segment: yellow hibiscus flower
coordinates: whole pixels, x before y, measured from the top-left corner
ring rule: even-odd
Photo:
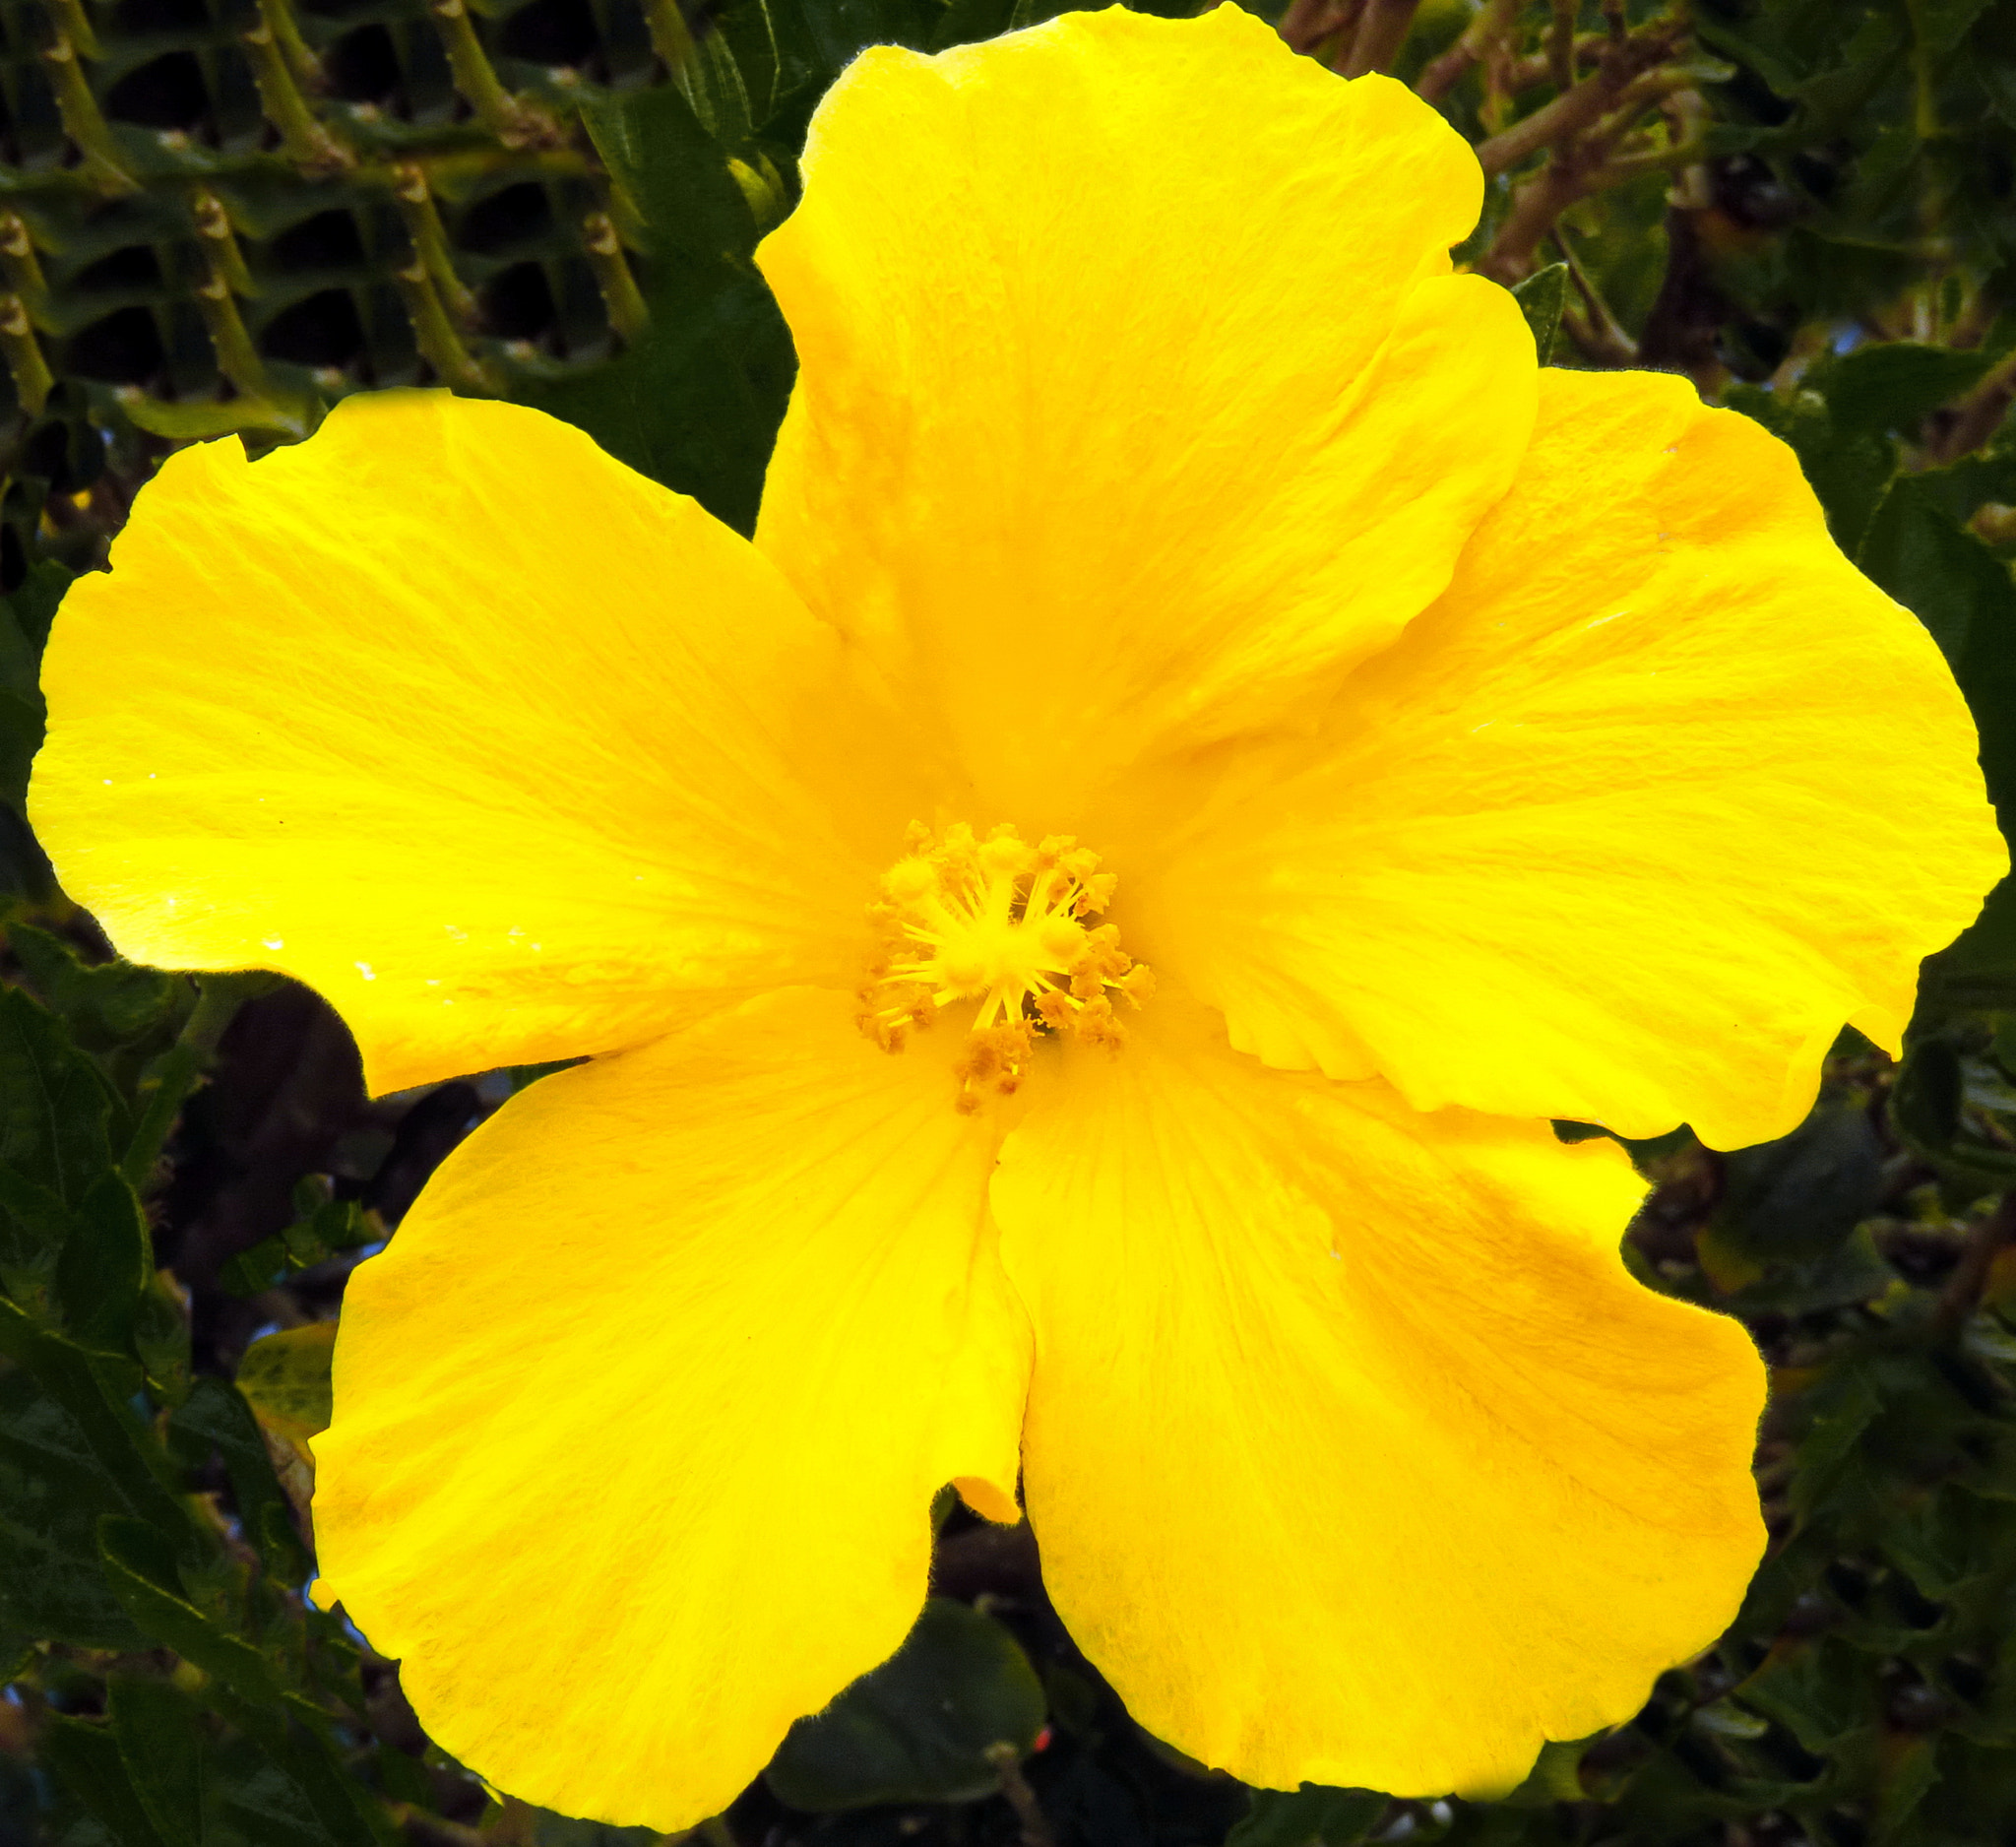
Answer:
[[[346,1304],[314,1507],[325,1587],[390,1656],[432,1736],[501,1788],[564,1812],[674,1829],[726,1805],[787,1731],[898,1647],[924,1597],[932,1493],[949,1480],[989,1519],[1030,1518],[1062,1619],[1151,1732],[1256,1784],[1489,1791],[1517,1781],[1541,1743],[1614,1723],[1732,1618],[1763,1540],[1747,1467],[1763,1374],[1736,1324],[1639,1289],[1617,1255],[1641,1187],[1613,1143],[1562,1144],[1549,1116],[1649,1136],[1683,1120],[1725,1148],[1791,1129],[1843,1020],[1894,1047],[1922,955],[1952,937],[2004,867],[1962,702],[1925,633],[1840,557],[1787,449],[1670,377],[1540,371],[1517,305],[1447,258],[1480,209],[1479,166],[1435,112],[1384,78],[1338,81],[1231,7],[1189,22],[1083,14],[940,57],[871,49],[815,115],[802,205],[760,251],[802,361],[752,544],[536,413],[420,393],[346,400],[315,438],[251,466],[231,443],[176,454],[55,625],[33,816],[65,881],[130,957],[184,969],[284,969],[343,1010],[379,1092],[495,1064],[597,1054],[518,1096],[451,1158]]]

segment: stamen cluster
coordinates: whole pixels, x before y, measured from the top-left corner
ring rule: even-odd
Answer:
[[[1068,836],[1049,836],[1033,848],[1005,822],[980,840],[970,825],[957,822],[938,833],[913,823],[905,857],[884,874],[869,916],[883,941],[859,992],[861,1030],[889,1051],[902,1051],[912,1030],[930,1026],[940,1009],[966,999],[978,1001],[966,1046],[955,1067],[961,1111],[976,1110],[988,1094],[1010,1095],[1019,1085],[1039,1034],[1055,1033],[1114,1048],[1126,1038],[1112,1001],[1117,993],[1137,1005],[1153,990],[1153,974],[1120,949],[1115,926],[1088,924],[1109,904],[1117,879],[1098,871],[1099,857]]]

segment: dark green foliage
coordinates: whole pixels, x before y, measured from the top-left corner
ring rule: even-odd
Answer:
[[[1557,263],[1537,271],[1513,289],[1534,336],[1539,362],[1544,366],[1550,361],[1558,337],[1567,292],[1568,271],[1565,263]]]
[[[768,1786],[782,1801],[807,1811],[845,1810],[876,1804],[976,1800],[999,1789],[1003,1770],[1027,1756],[1043,1727],[1046,1711],[1043,1688],[1013,1636],[995,1621],[955,1601],[931,1600],[899,1654],[850,1689],[828,1710],[793,1727],[764,1775]]]

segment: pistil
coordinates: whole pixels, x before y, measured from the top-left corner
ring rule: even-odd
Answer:
[[[1153,974],[1119,947],[1116,927],[1093,922],[1109,904],[1117,880],[1098,870],[1099,857],[1068,836],[1051,836],[1031,847],[1010,823],[997,826],[983,839],[960,822],[937,832],[914,823],[904,857],[882,876],[879,898],[868,910],[883,943],[860,990],[859,1028],[887,1051],[902,1051],[913,1031],[930,1026],[942,1009],[966,1000],[977,1002],[966,1044],[954,1067],[961,1111],[975,1111],[990,1095],[1011,1095],[1021,1082],[1040,1036],[1051,1034],[1117,1049],[1126,1033],[1113,1008],[1116,994],[1137,1005],[1153,990]]]

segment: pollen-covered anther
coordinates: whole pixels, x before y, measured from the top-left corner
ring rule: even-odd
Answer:
[[[1019,1086],[1040,1036],[1054,1033],[1116,1049],[1126,1035],[1113,1007],[1117,995],[1138,1006],[1153,990],[1153,976],[1119,947],[1115,926],[1090,924],[1111,901],[1117,880],[1098,870],[1099,857],[1068,836],[1052,836],[1032,847],[1007,823],[980,837],[962,822],[938,832],[913,824],[904,856],[883,876],[867,915],[882,941],[859,990],[858,1027],[886,1051],[902,1051],[911,1032],[956,1001],[977,1002],[969,1038],[955,1066],[961,1110],[975,1110],[989,1095],[1009,1095]]]

